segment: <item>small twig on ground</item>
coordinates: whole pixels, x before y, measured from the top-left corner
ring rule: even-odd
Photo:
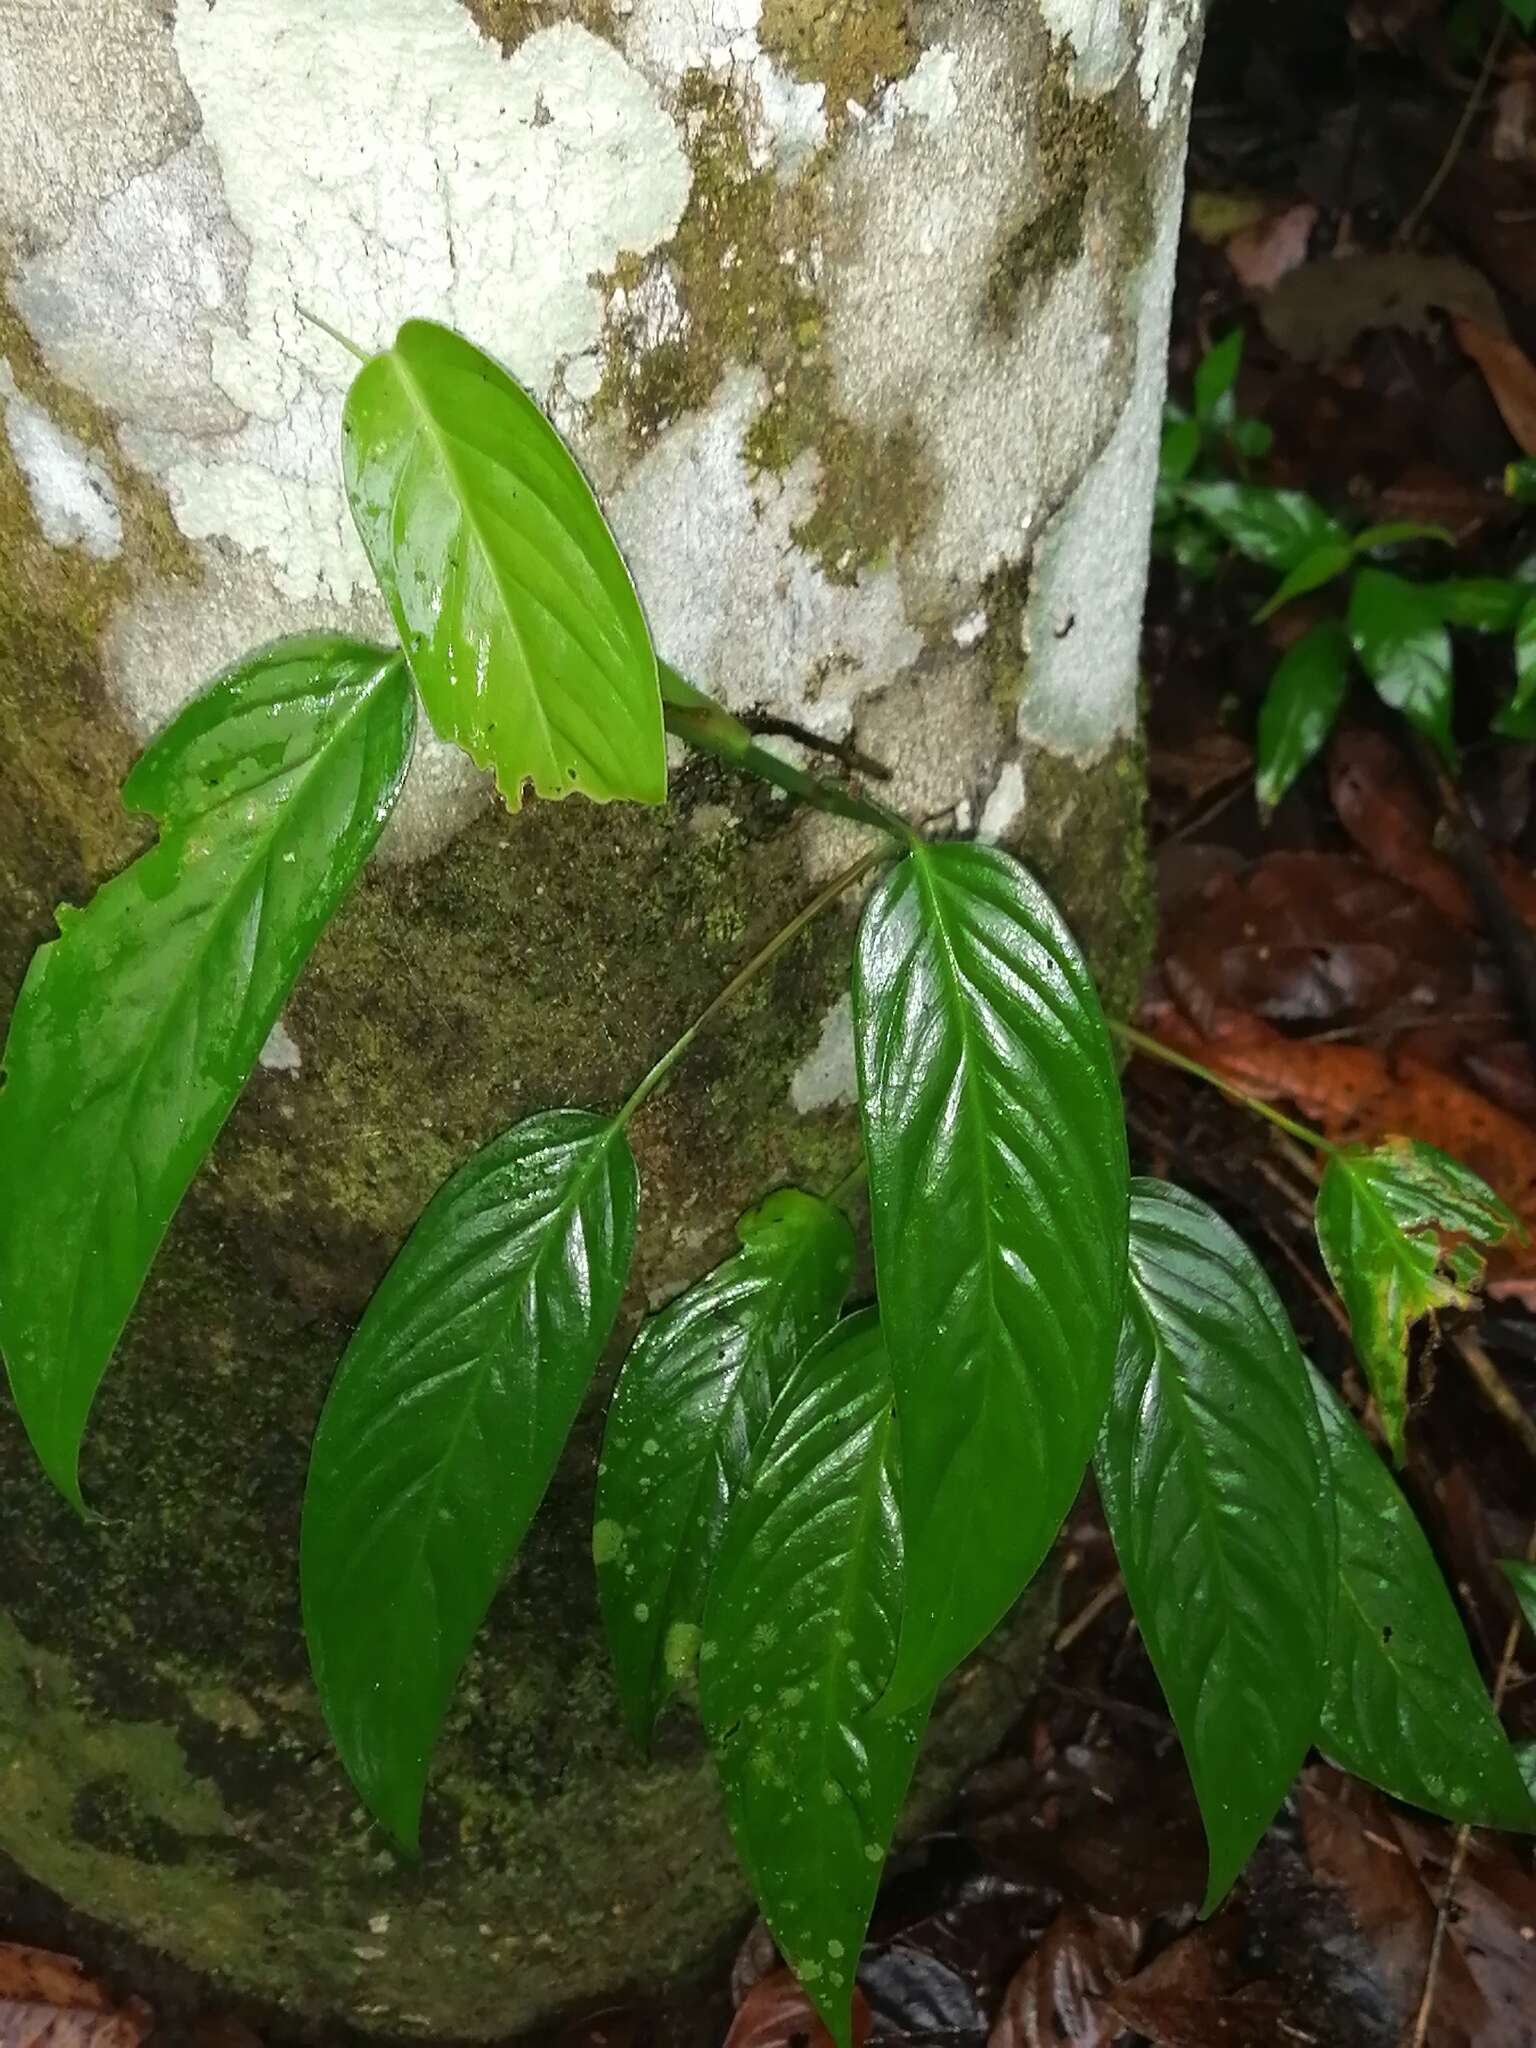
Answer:
[[[1451,1338],[1452,1347],[1489,1404],[1506,1424],[1529,1456],[1536,1462],[1536,1422],[1526,1410],[1476,1336],[1470,1333],[1457,1333]]]
[[[1444,156],[1417,203],[1405,217],[1399,228],[1397,239],[1402,245],[1409,243],[1435,203],[1466,145],[1478,113],[1484,101],[1511,27],[1512,15],[1503,13],[1490,40],[1481,70],[1463,109]]]
[[[1435,1923],[1420,2000],[1406,2048],[1425,2048],[1434,2005],[1440,1963],[1456,1890],[1469,1852],[1472,1829],[1464,1824],[1457,1832],[1452,1857],[1437,1906]],[[1496,1715],[1501,1708],[1511,1677],[1524,1622],[1518,1612],[1508,1628],[1492,1692],[1492,1704]],[[1532,1525],[1524,1553],[1527,1562],[1536,1562],[1536,1524]]]
[[[1125,1595],[1124,1579],[1118,1573],[1098,1590],[1070,1620],[1061,1627],[1054,1639],[1053,1648],[1058,1653],[1065,1653],[1111,1607]]]

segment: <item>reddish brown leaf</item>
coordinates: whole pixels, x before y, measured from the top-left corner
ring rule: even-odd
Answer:
[[[104,1988],[87,1977],[76,1959],[17,1944],[0,1943],[0,2048],[138,2048],[152,2025],[152,2013],[136,1999],[118,2006]]]
[[[988,2048],[1108,2048],[1122,2030],[1120,2021],[1106,2008],[1104,1996],[1134,1966],[1143,1932],[1137,1920],[1069,1907],[1060,1912],[1040,1942],[1009,1984],[1001,2012],[989,2035]]]
[[[1473,902],[1453,865],[1433,848],[1434,819],[1423,793],[1402,754],[1385,735],[1362,728],[1347,728],[1336,737],[1329,754],[1330,793],[1341,824],[1373,866],[1424,897],[1452,923],[1471,929],[1477,922]]]
[[[1239,281],[1251,291],[1266,292],[1307,261],[1311,235],[1318,218],[1318,207],[1301,201],[1235,232],[1226,243],[1226,255]]]
[[[1526,454],[1536,454],[1536,366],[1516,342],[1463,315],[1454,320],[1455,333],[1462,347],[1480,369],[1513,438]]]
[[[1356,1923],[1373,1944],[1384,1980],[1406,2024],[1419,2004],[1445,1878],[1453,1852],[1453,1831],[1418,1822],[1359,1783],[1319,1766],[1303,1777],[1301,1808],[1308,1851],[1316,1874],[1343,1890]],[[1530,2048],[1531,1986],[1536,1965],[1536,1883],[1499,1842],[1476,1832],[1458,1880],[1453,1910],[1447,1917],[1437,1974],[1427,2048]]]
[[[1188,1015],[1203,1029],[1220,1012],[1233,1008],[1277,1021],[1323,1023],[1369,1019],[1391,1004],[1434,1010],[1460,997],[1470,984],[1471,955],[1456,931],[1419,895],[1350,856],[1310,853],[1268,855],[1242,877],[1232,879],[1187,905],[1166,943],[1162,965],[1169,986]]]
[[[793,1974],[786,1969],[774,1972],[756,1984],[738,2009],[725,2039],[724,2048],[832,2048],[831,2038]],[[870,2032],[871,2014],[861,1992],[854,1991],[853,2028],[854,2048],[864,2048]]]

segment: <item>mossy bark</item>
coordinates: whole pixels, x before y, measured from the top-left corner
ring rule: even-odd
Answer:
[[[392,2034],[504,2035],[565,2008],[689,1975],[721,1955],[749,1909],[693,1718],[677,1707],[647,1763],[624,1737],[597,1624],[589,1549],[593,1469],[610,1371],[642,1312],[725,1250],[732,1218],[777,1183],[830,1188],[857,1156],[850,1112],[796,1113],[789,1085],[846,981],[850,916],[829,917],[800,940],[701,1043],[633,1132],[645,1192],[640,1247],[614,1352],[464,1675],[434,1769],[420,1865],[402,1867],[364,1817],[327,1743],[307,1672],[296,1595],[297,1532],[307,1447],[335,1363],[368,1295],[431,1192],[470,1152],[523,1114],[554,1103],[612,1104],[810,888],[829,847],[784,801],[694,762],[661,813],[571,803],[479,812],[426,856],[372,866],[322,941],[285,1019],[301,1055],[296,1071],[257,1071],[175,1223],[100,1399],[85,1455],[86,1489],[102,1520],[82,1527],[40,1480],[9,1406],[0,1418],[0,1848],[74,1906],[262,2001]],[[610,307],[605,376],[585,424],[588,459],[617,479],[744,364],[761,376],[763,402],[740,459],[767,479],[814,455],[817,482],[794,546],[837,591],[903,559],[942,503],[986,486],[904,418],[854,419],[837,398],[817,276],[782,259],[815,239],[817,191],[751,161],[741,108],[703,66],[688,71],[670,110],[691,140],[692,195],[669,247],[599,285],[632,288],[664,260],[692,314],[680,336],[645,345]],[[27,483],[0,441],[0,1025],[57,901],[78,901],[143,844],[115,793],[135,750],[112,633],[140,592],[220,590],[218,548],[188,543],[158,486],[121,456],[112,412],[51,376],[32,336],[5,311],[0,340],[19,387],[109,461],[123,511],[124,553],[103,565],[42,540]],[[918,653],[860,700],[854,729],[921,808],[936,788],[976,810],[1007,761],[1025,797],[1006,833],[1055,888],[1116,1008],[1130,1003],[1148,935],[1139,756],[1126,719],[1075,755],[1019,745],[1016,707],[1041,681],[1030,653],[1030,536],[1022,530],[935,611],[930,590],[909,612]],[[1020,102],[1036,105],[1044,168],[1034,207],[989,195],[998,226],[974,308],[979,349],[1027,352],[1055,270],[1087,263],[1134,284],[1148,232],[1134,196],[1156,179],[1175,192],[1180,135],[1136,128],[1133,77],[1108,102],[1073,103],[1065,63],[1030,15],[1016,47]],[[828,163],[963,8],[767,0],[759,40],[789,78],[828,86]],[[1044,1599],[1027,1608],[940,1703],[921,1795],[929,1807],[1011,1719],[1036,1667]],[[474,16],[513,53],[556,18],[616,37],[628,8],[475,0]],[[1073,485],[1098,457],[1120,413],[1106,402],[1060,468]],[[979,599],[988,627],[978,647],[951,629]],[[764,604],[799,602],[787,577]],[[978,12],[995,42],[1006,9]]]

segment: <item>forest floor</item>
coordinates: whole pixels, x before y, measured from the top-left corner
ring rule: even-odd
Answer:
[[[1337,602],[1326,589],[1255,625],[1268,583],[1238,556],[1155,561],[1146,628],[1152,835],[1163,924],[1142,1027],[1340,1138],[1408,1131],[1468,1160],[1528,1220],[1534,1243],[1495,1254],[1484,1304],[1419,1339],[1403,1481],[1458,1592],[1469,1636],[1515,1735],[1536,1736],[1536,1652],[1493,1560],[1532,1552],[1536,1521],[1536,746],[1490,731],[1514,680],[1507,636],[1455,634],[1456,783],[1429,773],[1403,722],[1356,683],[1329,743],[1268,817],[1254,795],[1256,713],[1278,659]],[[1204,1873],[1201,1829],[1173,1730],[1132,1623],[1091,1488],[1068,1526],[1056,1652],[1002,1751],[972,1777],[947,1824],[894,1858],[861,1970],[863,2037],[918,2048],[1532,2048],[1536,2041],[1536,1880],[1529,1845],[1431,1823],[1314,1762],[1233,1895],[1208,1923],[1194,1917]],[[1171,395],[1188,405],[1198,363],[1235,328],[1245,335],[1235,405],[1273,433],[1263,481],[1306,491],[1348,522],[1425,522],[1451,538],[1407,545],[1400,575],[1494,579],[1536,575],[1536,510],[1505,493],[1506,465],[1536,451],[1536,46],[1471,0],[1226,0],[1217,8],[1196,111],[1172,353]],[[1209,1086],[1139,1059],[1126,1078],[1135,1163],[1206,1195],[1262,1255],[1311,1357],[1366,1415],[1368,1398],[1313,1237],[1314,1156]],[[0,1943],[0,2045],[108,2048],[179,2037],[209,2048],[257,2048],[250,2015],[180,2010],[169,2030],[133,2001],[120,1967],[24,1887],[0,1893],[0,1928],[23,1941],[70,1940],[108,1985]],[[760,1925],[745,1938],[730,1984],[710,1987],[692,2012],[611,2011],[560,2034],[561,2048],[666,2048],[701,2034],[744,2048],[825,2042]]]

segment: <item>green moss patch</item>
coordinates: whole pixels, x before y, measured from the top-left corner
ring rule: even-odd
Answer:
[[[848,101],[867,109],[885,84],[909,75],[921,54],[909,0],[765,0],[758,32],[761,44],[801,81],[819,81],[825,85],[828,121],[834,131],[849,119]]]

